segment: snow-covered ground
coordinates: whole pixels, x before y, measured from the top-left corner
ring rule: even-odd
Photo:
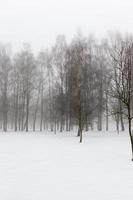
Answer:
[[[131,156],[130,145],[128,136],[120,134],[121,135],[106,133],[105,134],[99,133],[87,133],[83,138],[83,143],[79,144],[79,138],[76,137],[76,134],[64,133],[66,134],[59,133],[55,135],[50,132],[41,134],[37,133],[35,134],[17,133],[19,134],[10,133],[4,134],[0,133],[0,200],[133,200],[133,162],[131,162]]]

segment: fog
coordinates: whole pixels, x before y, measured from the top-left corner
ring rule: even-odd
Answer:
[[[6,43],[11,43],[13,47],[13,51],[16,51],[21,48],[23,43],[27,42],[31,43],[34,52],[38,52],[38,50],[51,46],[55,40],[58,34],[65,34],[67,40],[70,41],[76,33],[78,29],[82,30],[83,34],[87,36],[90,33],[95,34],[96,37],[103,37],[110,31],[118,30],[122,32],[133,32],[133,28],[132,24],[133,20],[133,1],[129,0],[114,0],[110,1],[104,0],[50,0],[49,1],[43,0],[6,0],[0,2],[0,41]]]

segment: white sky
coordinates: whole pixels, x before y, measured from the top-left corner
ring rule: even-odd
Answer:
[[[39,51],[39,49],[47,47],[54,43],[55,39],[58,34],[65,34],[68,40],[72,38],[79,28],[81,29],[84,35],[88,35],[90,33],[94,33],[96,37],[100,37],[104,36],[109,31],[118,30],[122,32],[133,32],[133,0],[0,0],[0,41],[6,43],[10,42],[12,45],[14,50],[19,50],[24,42],[30,42],[34,51]]]

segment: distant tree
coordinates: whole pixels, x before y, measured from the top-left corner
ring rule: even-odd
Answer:
[[[10,79],[11,67],[10,50],[8,47],[8,46],[1,45],[0,48],[0,79],[1,95],[1,107],[2,115],[3,125],[3,129],[6,133],[7,130],[8,120],[8,104],[9,106],[8,100],[8,96],[10,84]]]
[[[25,43],[24,48],[21,52],[16,55],[15,62],[16,67],[17,65],[19,75],[20,85],[20,90],[21,90],[19,98],[20,98],[19,102],[19,106],[22,108],[19,108],[19,114],[21,117],[21,130],[25,129],[27,132],[29,128],[29,118],[30,106],[30,102],[32,95],[32,91],[34,87],[34,79],[36,72],[36,67],[34,57],[28,44],[26,44]],[[24,121],[25,118],[25,123]]]
[[[64,129],[65,115],[64,103],[65,85],[65,75],[66,59],[66,53],[67,47],[66,40],[64,35],[59,35],[56,40],[56,43],[52,50],[53,58],[53,64],[57,71],[58,76],[59,90],[59,96],[58,100],[60,101],[60,131],[61,133]]]

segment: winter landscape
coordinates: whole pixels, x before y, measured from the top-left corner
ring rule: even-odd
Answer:
[[[110,1],[102,0],[28,0],[5,0],[0,7],[0,125],[0,200],[133,200],[133,82],[133,2],[130,0],[114,0]]]

